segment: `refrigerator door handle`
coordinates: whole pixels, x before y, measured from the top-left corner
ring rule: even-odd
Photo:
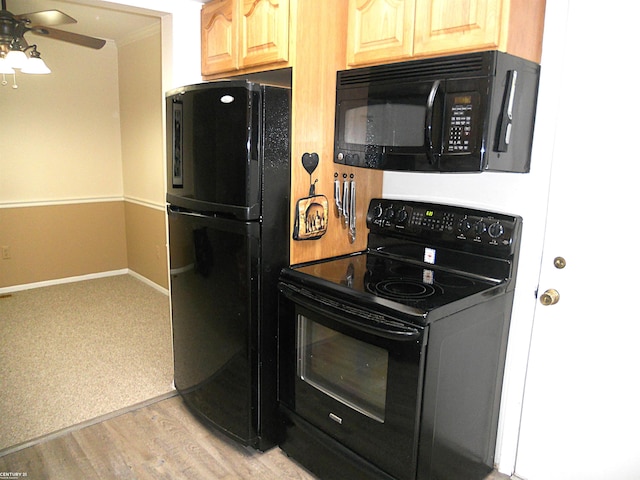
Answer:
[[[170,206],[167,207],[169,212],[175,214],[205,219],[210,219],[214,218],[214,217],[195,212],[187,211],[180,209],[170,205]]]
[[[189,219],[193,222],[203,226],[217,230],[235,233],[242,235],[246,235],[257,238],[260,234],[261,221],[253,221],[233,219],[200,213],[169,204],[167,210],[169,217]]]
[[[203,212],[213,212],[244,221],[250,221],[259,219],[261,214],[261,207],[259,203],[254,204],[250,206],[242,206],[216,203],[189,198],[167,193],[166,196],[166,204],[177,207],[180,211]]]

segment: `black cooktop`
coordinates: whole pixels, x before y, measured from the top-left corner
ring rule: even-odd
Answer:
[[[327,261],[306,265],[283,271],[283,279],[290,278],[312,291],[321,292],[349,303],[372,307],[383,306],[412,316],[425,318],[430,311],[495,287],[498,283],[491,281],[441,269],[435,266],[419,265],[373,252],[361,252],[354,255],[332,259]]]
[[[295,284],[311,293],[331,297],[336,301],[376,310],[395,311],[407,317],[424,319],[437,308],[439,314],[447,315],[513,287],[516,257],[521,221],[518,217],[462,207],[383,199],[372,199],[367,216],[369,231],[367,250],[355,254],[283,269],[280,280]]]

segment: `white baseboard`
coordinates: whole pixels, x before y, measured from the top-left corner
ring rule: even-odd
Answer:
[[[168,289],[164,288],[139,274],[129,269],[126,268],[117,270],[70,277],[31,283],[6,287],[0,287],[0,295],[25,290],[63,284],[106,277],[129,274],[166,295],[170,295]]]
[[[168,296],[169,294],[169,290],[159,285],[145,277],[132,270],[128,269],[128,273],[144,283],[145,283],[155,289]]]

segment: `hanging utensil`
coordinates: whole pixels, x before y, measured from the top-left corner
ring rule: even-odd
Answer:
[[[351,177],[350,188],[350,199],[349,204],[350,208],[349,219],[349,238],[351,243],[354,243],[356,238],[356,185],[354,177],[352,173]]]
[[[343,212],[342,213],[341,191],[340,184],[339,175],[336,171],[334,174],[334,198],[338,217],[342,216]]]
[[[342,207],[344,219],[344,223],[345,227],[349,228],[350,201],[349,186],[349,182],[346,174],[343,174],[344,179],[343,182],[343,188]]]

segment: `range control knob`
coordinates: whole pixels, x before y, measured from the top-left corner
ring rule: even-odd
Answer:
[[[504,231],[504,227],[499,222],[495,222],[490,225],[487,230],[490,237],[496,239],[503,235]]]
[[[396,217],[398,222],[401,223],[405,222],[406,218],[407,220],[408,215],[407,211],[403,208],[399,211],[398,210]]]
[[[482,221],[478,221],[474,226],[474,233],[478,236],[482,235],[487,229],[486,224]]]
[[[468,232],[471,228],[471,224],[469,220],[465,216],[459,223],[458,228],[460,232],[464,233]]]

